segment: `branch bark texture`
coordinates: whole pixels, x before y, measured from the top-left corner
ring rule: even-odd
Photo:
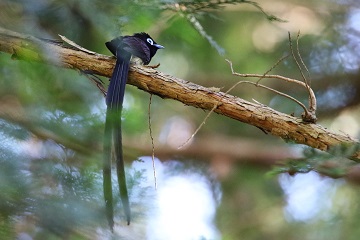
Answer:
[[[174,99],[188,105],[206,110],[210,110],[214,108],[214,112],[257,127],[268,133],[282,138],[287,141],[305,145],[325,151],[329,151],[333,147],[343,144],[353,145],[359,144],[358,140],[353,139],[346,135],[332,132],[317,124],[304,123],[301,119],[282,113],[263,105],[247,101],[235,96],[221,92],[217,92],[210,89],[163,73],[151,68],[135,65],[130,68],[128,83],[135,86],[140,89],[164,98]],[[36,61],[79,70],[89,72],[103,76],[110,77],[115,63],[115,59],[111,57],[100,54],[91,54],[78,49],[64,46],[54,41],[43,40],[32,36],[16,33],[0,28],[0,51],[12,54],[13,58],[22,59],[29,61]],[[360,151],[349,157],[356,161],[360,161]]]

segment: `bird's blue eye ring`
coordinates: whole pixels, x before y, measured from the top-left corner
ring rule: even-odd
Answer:
[[[147,42],[151,45],[153,45],[153,40],[151,38],[147,38]]]

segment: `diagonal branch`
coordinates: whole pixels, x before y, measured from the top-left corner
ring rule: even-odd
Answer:
[[[304,123],[301,119],[276,111],[266,106],[250,102],[223,92],[217,92],[205,87],[168,75],[151,68],[140,66],[132,66],[129,75],[128,83],[132,85],[136,86],[140,89],[164,98],[170,98],[188,105],[206,110],[210,110],[215,106],[214,112],[257,127],[270,134],[283,138],[284,140],[307,145],[324,151],[328,151],[334,147],[342,144],[351,145],[359,144],[359,142],[343,134],[332,132],[317,124]],[[103,76],[110,77],[115,63],[115,59],[101,54],[90,54],[77,49],[68,48],[51,41],[47,41],[13,32],[0,28],[0,51],[10,53],[13,57],[30,61],[37,61],[49,64],[54,64],[62,67],[76,69],[85,72],[91,72]],[[356,161],[360,161],[360,151],[349,157]]]

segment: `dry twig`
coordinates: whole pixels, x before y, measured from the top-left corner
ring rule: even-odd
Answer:
[[[152,161],[153,173],[154,179],[155,189],[157,189],[157,180],[156,175],[155,158],[155,151],[154,140],[152,132],[151,117],[151,108],[152,98],[152,94],[150,94],[148,109],[148,121],[149,133],[151,141],[152,153],[151,152]]]

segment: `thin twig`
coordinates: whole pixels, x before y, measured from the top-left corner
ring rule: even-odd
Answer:
[[[286,58],[290,56],[288,55],[284,55],[286,56],[281,57],[270,69],[265,72],[261,78],[260,77],[256,83],[258,84],[264,77],[266,75],[270,72],[277,66],[279,66],[277,65],[285,59]],[[227,59],[226,61],[228,61]]]
[[[89,80],[95,84],[97,88],[101,91],[104,97],[106,96],[107,92],[104,86],[104,82],[98,77],[94,75],[91,73],[89,73],[85,71],[80,71],[80,73],[84,74]]]
[[[182,148],[190,142],[201,128],[205,123],[208,118],[209,118],[211,114],[219,105],[220,104],[215,104],[213,108],[211,109],[202,122],[190,137],[182,144],[177,148],[180,149]]]
[[[253,74],[246,74],[238,73],[234,71],[232,62],[230,60],[226,59],[225,59],[229,64],[233,75],[236,75],[241,77],[245,77],[266,78],[271,78],[283,80],[289,82],[295,83],[301,85],[305,87],[305,83],[302,82],[298,80],[286,77],[279,75],[269,74],[271,75]]]
[[[272,78],[284,80],[290,82],[296,83],[306,87],[304,82],[302,82],[298,80],[293,79],[284,77],[279,75],[270,75],[250,74],[241,74],[234,71],[232,62],[230,61],[231,60],[225,59],[229,64],[233,75],[244,77],[251,77],[268,78]],[[280,95],[290,99],[300,105],[304,110],[307,115],[309,115],[309,113],[307,109],[304,104],[289,95],[276,90],[257,83],[246,81],[239,81],[231,87],[228,91],[231,90],[241,83],[247,83],[262,87],[263,88],[267,89]]]
[[[303,66],[308,74],[308,85],[311,86],[311,82],[310,73],[301,56],[299,49],[299,43],[300,31],[299,29],[296,41],[297,53],[298,56]]]
[[[292,56],[300,72],[302,77],[305,84],[305,88],[306,88],[309,94],[309,112],[305,112],[305,114],[303,117],[304,120],[309,121],[316,121],[316,114],[315,116],[316,108],[316,99],[315,95],[312,90],[308,83],[308,82],[296,57],[293,49],[292,44],[291,36],[290,32],[288,32],[289,44]],[[302,64],[305,65],[302,60],[301,56],[298,50],[298,55],[301,60]],[[300,31],[297,36],[297,43],[298,45],[298,39],[300,35]],[[307,70],[306,65],[305,68]],[[297,45],[297,49],[298,49],[298,47]]]
[[[264,75],[266,76],[259,74],[244,74],[238,73],[233,70],[232,63],[230,60],[226,59],[225,59],[229,64],[231,68],[232,74],[235,75],[242,77],[246,77],[265,78],[272,78],[281,80],[297,84],[302,86],[306,88],[306,84],[304,82],[294,79],[286,77],[279,75],[269,74],[271,75]],[[315,97],[315,95],[312,89],[310,87],[309,92],[310,90],[310,95]],[[316,107],[316,104],[315,105]]]
[[[298,61],[295,54],[293,49],[291,36],[290,32],[288,32],[289,44],[291,52],[291,53],[296,64],[298,68],[305,83],[307,88],[308,88],[308,85],[307,80],[303,73],[301,66]]]
[[[239,81],[237,84],[237,85],[243,83],[251,84],[256,86],[259,87],[266,89],[273,92],[277,94],[285,97],[290,99],[300,105],[304,110],[306,112],[308,111],[305,105],[298,100],[293,97],[289,95],[274,89],[266,86],[264,85],[249,81]]]
[[[151,140],[152,150],[152,161],[153,171],[155,186],[155,191],[157,188],[157,180],[156,175],[155,158],[155,154],[154,139],[152,133],[151,116],[151,110],[152,96],[154,95],[150,94],[148,109],[148,118],[149,132]]]
[[[71,46],[81,51],[94,55],[98,54],[97,53],[84,48],[77,44],[71,40],[70,40],[64,36],[59,34],[58,35],[63,41],[67,43]]]
[[[273,15],[266,13],[264,9],[257,3],[253,1],[241,0],[218,0],[216,1],[182,1],[174,3],[166,3],[161,6],[162,9],[166,9],[171,10],[176,12],[197,14],[196,13],[204,12],[207,10],[215,10],[231,4],[249,4],[253,6],[263,13],[269,21],[287,22]]]

